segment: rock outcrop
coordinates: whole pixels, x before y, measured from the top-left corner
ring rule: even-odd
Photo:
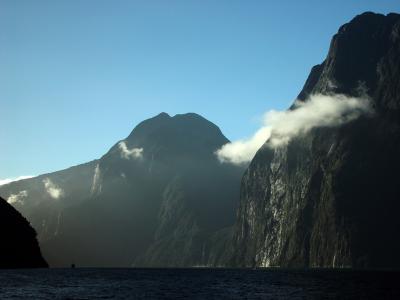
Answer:
[[[1,240],[0,253],[0,268],[45,268],[48,266],[41,254],[35,231],[30,225],[28,221],[15,209],[4,200],[5,199],[0,198],[0,236]]]

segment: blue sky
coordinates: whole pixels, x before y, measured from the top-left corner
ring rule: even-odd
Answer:
[[[172,115],[179,113],[196,112],[217,124],[230,140],[250,136],[258,126],[262,114],[271,109],[286,109],[298,94],[312,66],[322,61],[326,55],[331,37],[341,25],[366,10],[383,13],[400,12],[400,2],[388,0],[362,1],[192,1],[117,1],[84,0],[46,1],[0,0],[0,150],[0,178],[39,174],[61,169],[100,157],[117,141],[127,136],[137,123],[164,111]]]

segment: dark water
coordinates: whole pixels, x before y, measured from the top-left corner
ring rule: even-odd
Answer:
[[[0,299],[151,299],[400,299],[400,273],[395,272],[315,270],[309,271],[262,270],[216,269],[50,269],[48,270],[0,270]]]

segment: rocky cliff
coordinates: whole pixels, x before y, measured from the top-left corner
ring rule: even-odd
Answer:
[[[0,255],[0,268],[43,268],[47,267],[47,263],[42,257],[36,236],[36,232],[30,225],[28,221],[16,210],[3,199],[0,197],[0,236],[1,240]]]
[[[340,126],[328,128],[316,128],[305,134],[301,134],[290,140],[289,144],[279,147],[270,147],[269,141],[258,151],[242,179],[240,205],[233,235],[233,254],[229,264],[236,266],[326,267],[389,268],[400,268],[400,240],[398,235],[400,228],[400,184],[398,172],[400,163],[400,14],[383,15],[365,12],[341,27],[332,40],[328,54],[323,63],[314,67],[298,97],[299,101],[306,101],[310,95],[317,94],[333,95],[337,93],[370,99],[374,113],[357,119]]]

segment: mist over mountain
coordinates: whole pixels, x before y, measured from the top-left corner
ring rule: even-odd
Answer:
[[[230,264],[234,266],[328,267],[387,268],[400,268],[400,241],[398,237],[400,222],[398,218],[400,191],[398,171],[400,167],[400,15],[364,13],[341,27],[332,40],[327,57],[322,63],[313,68],[297,100],[288,113],[293,114],[317,95],[335,98],[337,94],[360,99],[367,99],[370,103],[370,114],[363,114],[337,126],[317,126],[297,133],[278,146],[272,144],[274,139],[269,139],[257,152],[242,180],[240,206],[234,232],[233,253]]]
[[[46,262],[42,257],[38,242],[36,238],[36,233],[27,220],[15,209],[2,198],[0,196],[0,237],[1,241],[0,254],[0,268],[45,268],[48,266]]]
[[[37,231],[42,249],[51,266],[67,266],[72,263],[82,266],[112,266],[116,267],[139,266],[175,266],[218,265],[224,255],[224,245],[231,237],[231,227],[234,223],[239,196],[240,181],[244,168],[220,163],[214,153],[220,147],[228,142],[217,126],[196,114],[190,113],[172,117],[164,112],[157,116],[138,124],[127,138],[118,142],[101,159],[61,171],[11,183],[0,187],[0,193],[28,218]]]

